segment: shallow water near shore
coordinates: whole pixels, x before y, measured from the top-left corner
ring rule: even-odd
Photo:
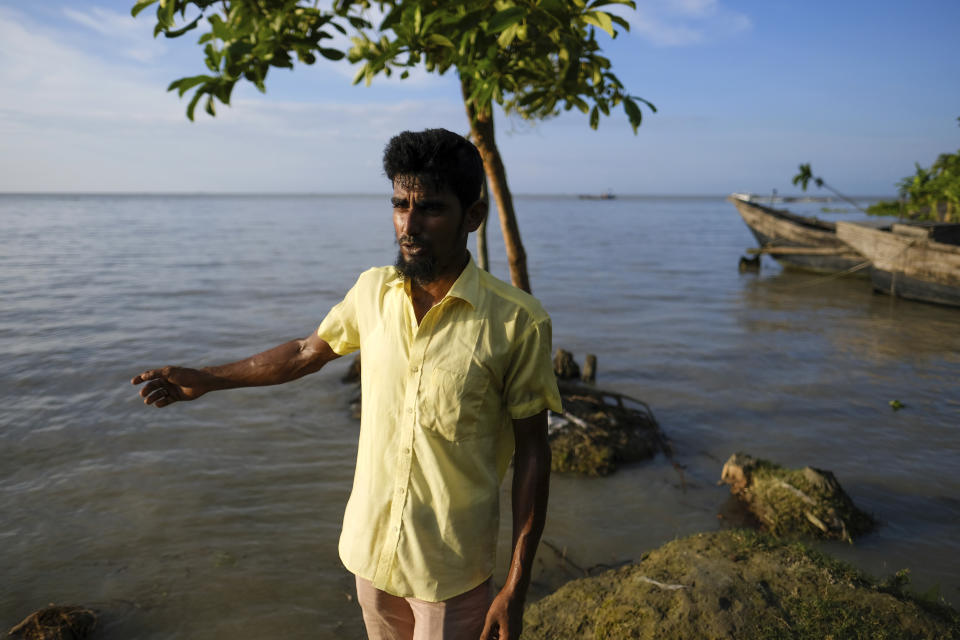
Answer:
[[[351,576],[339,564],[336,548],[343,508],[350,491],[358,425],[346,407],[353,389],[339,384],[346,358],[313,376],[282,387],[227,392],[159,411],[142,405],[128,379],[145,368],[167,364],[203,365],[233,360],[312,331],[365,267],[393,262],[394,250],[387,192],[382,196],[0,196],[0,564],[0,630],[50,602],[96,606],[104,615],[103,638],[363,637]],[[830,279],[782,270],[767,257],[759,274],[739,274],[737,260],[754,241],[732,205],[719,198],[625,198],[600,202],[557,197],[520,197],[517,205],[534,291],[554,318],[554,345],[599,358],[598,384],[649,402],[675,449],[678,468],[663,456],[598,480],[555,474],[545,542],[538,556],[531,598],[542,597],[585,568],[633,559],[675,537],[717,529],[728,491],[716,485],[724,459],[737,450],[793,467],[810,465],[832,471],[857,504],[880,520],[879,529],[851,545],[831,543],[819,547],[877,576],[909,568],[916,591],[935,589],[956,607],[960,598],[960,311],[873,295],[867,279]],[[495,221],[490,233],[492,272],[508,277]],[[501,579],[509,534],[507,504],[501,519]],[[817,214],[820,205],[804,204],[793,210]],[[892,412],[889,401],[900,400],[906,408]]]

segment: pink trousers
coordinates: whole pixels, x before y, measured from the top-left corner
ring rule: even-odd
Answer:
[[[376,588],[367,580],[357,577],[356,582],[358,599],[369,639],[374,640],[478,640],[483,629],[486,615],[492,600],[491,583],[490,579],[466,593],[441,602],[432,602],[394,596]]]

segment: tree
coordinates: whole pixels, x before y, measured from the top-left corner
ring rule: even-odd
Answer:
[[[922,167],[919,163],[915,163],[915,173],[900,180],[897,185],[900,197],[899,201],[882,201],[870,206],[868,212],[875,215],[895,215],[912,219],[939,222],[960,222],[960,151],[952,154],[941,154],[929,168]]]
[[[837,190],[825,182],[821,177],[813,176],[811,166],[809,163],[799,165],[797,174],[792,178],[792,185],[800,185],[803,191],[806,191],[811,180],[815,183],[818,188],[826,188],[859,210],[866,212],[863,208],[850,198]]]
[[[591,129],[614,107],[622,105],[635,134],[642,121],[641,104],[655,112],[653,104],[627,93],[601,51],[596,37],[598,29],[616,38],[618,28],[629,29],[628,21],[605,8],[615,4],[635,9],[634,0],[408,0],[335,0],[329,12],[296,0],[139,0],[133,8],[134,16],[151,4],[158,3],[155,35],[179,36],[194,28],[209,11],[210,30],[200,37],[211,74],[176,79],[168,88],[183,93],[195,89],[186,114],[192,119],[196,103],[206,94],[206,110],[213,116],[216,100],[229,104],[230,91],[241,78],[252,82],[263,92],[269,66],[292,67],[294,54],[302,63],[313,64],[317,54],[333,59],[342,59],[344,52],[322,45],[334,29],[345,34],[348,25],[355,33],[348,59],[361,65],[354,83],[399,71],[401,78],[407,77],[410,68],[423,64],[427,71],[442,74],[452,69],[457,72],[472,139],[482,155],[490,191],[498,209],[513,285],[530,291],[526,260],[503,162],[495,141],[493,103],[526,119],[545,119],[575,108],[588,115]],[[374,34],[361,12],[375,4],[387,15]],[[201,12],[194,20],[186,21],[187,10]],[[182,25],[175,24],[179,13]]]

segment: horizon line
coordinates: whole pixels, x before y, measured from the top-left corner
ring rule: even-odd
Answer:
[[[381,192],[347,192],[273,191],[89,191],[0,191],[0,196],[49,196],[72,197],[82,196],[91,197],[117,196],[128,197],[132,196],[145,197],[375,197],[390,194],[385,190]],[[549,193],[514,193],[513,197],[570,198],[579,198],[583,196],[594,198],[609,193],[616,199],[650,199],[657,198],[724,199],[735,193],[745,193],[734,191],[726,193],[620,193],[606,191],[601,192]],[[750,194],[760,201],[766,198],[807,198],[843,200],[835,196],[821,196],[803,192],[797,194],[782,193],[772,194]],[[853,199],[867,200],[896,199],[896,195],[859,194],[848,196]]]

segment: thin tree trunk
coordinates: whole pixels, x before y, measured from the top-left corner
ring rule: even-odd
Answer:
[[[487,243],[487,224],[489,213],[489,191],[486,178],[482,187],[481,198],[485,203],[486,209],[483,220],[476,231],[477,259],[478,266],[485,271],[489,271],[489,261]]]
[[[481,155],[488,180],[489,189],[497,205],[512,284],[527,292],[531,291],[526,265],[526,257],[520,236],[510,191],[507,183],[505,169],[495,142],[492,105],[488,104],[484,110],[477,110],[467,99],[470,93],[469,81],[461,77],[461,86],[471,131],[471,136]]]
[[[487,238],[487,224],[489,212],[489,190],[487,178],[485,176],[481,188],[480,199],[484,204],[484,216],[476,232],[476,259],[478,267],[489,272],[489,260]],[[468,131],[465,137],[472,141],[472,132]]]

